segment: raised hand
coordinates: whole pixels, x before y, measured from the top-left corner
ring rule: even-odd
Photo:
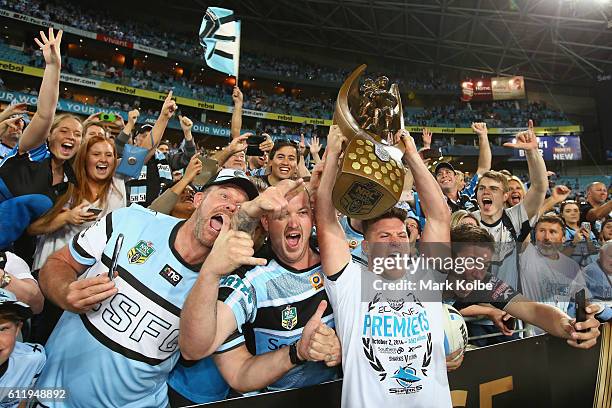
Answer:
[[[269,187],[256,198],[254,200],[243,203],[240,212],[244,211],[245,214],[252,219],[257,219],[263,215],[268,214],[275,218],[281,217],[286,210],[288,202],[292,198],[304,188],[304,183],[302,179],[294,180],[287,179],[280,182],[277,185]]]
[[[488,135],[487,123],[483,122],[473,122],[471,126],[472,130],[480,137],[484,137]]]
[[[27,104],[25,103],[18,103],[13,105],[9,105],[5,110],[0,113],[0,122],[15,115],[21,115],[27,113]]]
[[[186,133],[191,132],[191,130],[193,126],[193,122],[189,118],[185,116],[180,115],[178,116],[180,123],[181,127],[184,133]]]
[[[430,148],[433,134],[432,133],[428,128],[424,127],[422,132],[423,146],[424,149]]]
[[[324,361],[328,367],[338,365],[341,361],[341,350],[340,343],[334,330],[324,324],[321,319],[327,307],[327,301],[322,300],[319,305],[316,311],[306,324],[302,332],[302,335],[296,346],[300,360],[317,361]]]
[[[262,134],[266,139],[264,142],[260,143],[259,148],[262,152],[267,153],[268,153],[273,149],[274,145],[274,143],[270,135],[266,133],[262,133]]]
[[[54,31],[50,26],[48,33],[48,38],[43,31],[40,31],[40,40],[37,38],[33,39],[42,51],[44,59],[46,64],[52,66],[61,67],[61,55],[60,48],[63,31],[59,30],[55,36]]]
[[[201,161],[196,153],[190,160],[185,170],[184,179],[190,182],[201,172],[203,166]]]
[[[234,103],[234,105],[238,105],[242,106],[243,102],[243,94],[239,88],[238,86],[234,86],[232,93],[232,99]]]
[[[404,129],[399,129],[394,136],[395,146],[405,155],[418,154],[418,152],[413,138],[408,131]]]
[[[128,112],[128,124],[132,126],[133,128],[137,122],[140,115],[140,113],[138,109],[134,109]]]
[[[326,152],[330,154],[334,154],[339,155],[341,152],[343,143],[347,142],[347,139],[343,135],[338,125],[331,125],[329,131],[327,139],[327,145]]]
[[[304,151],[306,146],[305,141],[305,137],[303,133],[300,134],[300,139],[299,146],[300,152],[302,152]]]
[[[315,136],[314,135],[311,139],[311,143],[309,145],[310,150],[311,154],[318,154],[321,148],[321,146],[319,142],[319,138]]]
[[[571,189],[563,185],[560,185],[556,186],[552,189],[551,196],[554,201],[558,203],[563,201],[567,199],[567,198],[571,192]]]
[[[257,258],[253,257],[254,251],[254,243],[250,235],[245,232],[230,229],[231,221],[227,215],[222,214],[223,224],[210,252],[202,266],[201,272],[211,273],[219,277],[226,275],[234,271],[243,265],[266,265],[266,260],[262,258]]]
[[[503,144],[503,146],[517,149],[530,150],[538,150],[538,143],[537,138],[534,132],[533,125],[533,121],[529,119],[528,124],[528,130],[526,131],[520,132],[517,134],[515,143],[508,142]]]
[[[166,97],[163,105],[161,110],[160,117],[164,117],[168,120],[173,116],[177,109],[177,105],[175,101],[172,99],[173,93],[172,89]]]
[[[247,149],[247,141],[248,137],[253,136],[251,133],[246,133],[242,135],[235,138],[231,140],[230,144],[228,146],[229,151],[233,154],[239,152],[243,151]]]

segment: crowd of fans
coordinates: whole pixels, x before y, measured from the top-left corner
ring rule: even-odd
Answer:
[[[458,102],[447,105],[422,108],[416,108],[406,105],[406,122],[415,125],[449,127],[467,127],[474,121],[486,122],[490,127],[521,127],[529,117],[538,125],[549,125],[570,124],[569,120],[562,112],[549,107],[543,102],[496,101],[488,103],[477,103],[467,104]],[[224,85],[207,86],[203,84],[199,78],[192,80],[186,77],[177,77],[173,74],[157,72],[142,68],[135,68],[124,74],[123,68],[95,60],[88,61],[82,68],[76,68],[69,57],[64,57],[62,67],[66,72],[122,84],[137,88],[164,92],[168,89],[174,89],[176,95],[223,104],[231,104],[231,87]],[[299,93],[270,93],[253,87],[244,90],[245,96],[244,108],[259,111],[326,119],[330,119],[335,101],[328,97],[303,96]],[[41,52],[32,48],[25,51],[31,58],[30,64],[39,67],[44,66]]]
[[[368,263],[416,251],[433,257],[429,243],[453,244],[452,257],[489,258],[489,263],[467,267],[464,274],[455,269],[424,270],[452,283],[463,279],[490,284],[487,291],[445,290],[442,298],[469,320],[468,328],[473,344],[484,345],[515,338],[515,318],[563,339],[572,347],[589,348],[596,344],[600,324],[611,321],[612,281],[612,202],[604,183],[589,184],[582,202],[568,201],[569,187],[550,185],[531,122],[507,147],[524,150],[529,170],[529,189],[509,171],[491,171],[492,157],[486,122],[470,124],[479,141],[478,168],[471,178],[446,162],[436,164],[433,174],[426,167],[433,136],[425,127],[420,150],[407,130],[399,130],[394,136],[405,176],[399,203],[378,216],[364,221],[339,215],[333,203],[334,184],[344,162],[358,169],[366,156],[375,161],[372,183],[396,177],[379,146],[360,138],[356,153],[343,154],[351,137],[334,124],[329,131],[325,153],[317,137],[292,141],[241,132],[246,97],[234,87],[230,143],[207,157],[197,154],[190,118],[178,116],[185,139],[177,150],[162,135],[178,108],[171,91],[163,101],[155,125],[139,124],[140,111],[131,109],[118,134],[111,138],[99,118],[55,113],[59,96],[61,33],[50,31],[36,39],[46,63],[35,114],[29,118],[25,104],[13,104],[0,113],[0,364],[0,405],[14,407],[30,396],[10,391],[18,386],[67,391],[65,396],[38,393],[32,397],[47,406],[185,406],[225,399],[230,395],[303,387],[339,378],[341,363],[344,377],[342,404],[348,408],[386,405],[451,406],[446,371],[460,369],[463,350],[445,354],[441,303],[376,295],[363,303],[361,285],[367,285]],[[408,351],[389,348],[408,339],[416,355],[410,369],[428,374],[415,378],[395,356]],[[584,287],[591,302],[584,320],[576,323],[575,289]],[[419,393],[388,393],[388,387],[397,387],[395,378],[419,382]],[[394,269],[382,273],[385,281],[403,279]],[[360,202],[368,191],[350,199]]]
[[[52,21],[90,31],[104,34],[114,38],[144,45],[189,57],[203,57],[203,51],[196,39],[195,31],[192,38],[167,30],[162,30],[148,24],[129,19],[120,22],[109,10],[98,10],[57,2],[28,1],[24,0],[12,1],[0,0],[1,7],[48,21]],[[348,70],[315,64],[304,61],[290,61],[273,56],[259,55],[243,53],[241,57],[241,66],[240,71],[248,74],[267,73],[279,78],[310,80],[315,80],[339,84],[346,78]],[[411,90],[440,90],[459,93],[459,84],[455,81],[450,81],[444,76],[430,71],[425,74],[408,77],[395,78],[394,81]]]
[[[516,101],[494,101],[496,102],[467,104],[458,102],[449,105],[424,108],[423,111],[409,115],[409,122],[423,126],[439,126],[466,127],[471,123],[477,121],[485,122],[491,127],[522,127],[527,120],[531,119],[539,125],[564,124],[570,124],[569,120],[562,112],[549,107],[543,102],[536,102],[520,103]]]

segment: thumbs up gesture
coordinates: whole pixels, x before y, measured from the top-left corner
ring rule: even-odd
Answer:
[[[302,337],[297,343],[297,351],[299,360],[318,361],[323,361],[329,367],[335,366],[341,363],[342,356],[340,343],[335,331],[323,323],[321,319],[327,308],[327,301],[322,300],[314,314],[307,323],[302,332]]]

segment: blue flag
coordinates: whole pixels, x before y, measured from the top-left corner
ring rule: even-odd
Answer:
[[[200,43],[204,49],[206,62],[208,66],[214,69],[225,73],[229,75],[238,76],[238,69],[240,49],[240,21],[235,19],[234,12],[231,10],[215,7],[209,7],[207,10],[200,27],[199,35]]]

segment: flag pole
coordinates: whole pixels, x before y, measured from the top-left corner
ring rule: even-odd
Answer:
[[[234,64],[235,78],[236,82],[236,86],[240,87],[238,80],[239,74],[239,64],[240,54],[241,32],[241,22],[242,21],[238,20],[234,23],[237,24],[238,29],[236,41],[237,41],[236,46],[236,51]]]

